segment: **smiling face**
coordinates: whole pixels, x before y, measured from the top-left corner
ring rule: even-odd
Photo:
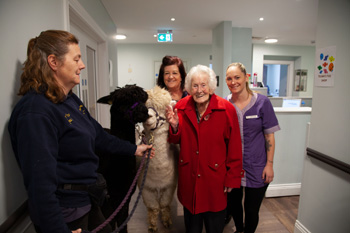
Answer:
[[[180,72],[178,67],[175,63],[174,65],[165,66],[164,69],[164,82],[168,90],[179,90],[181,87],[181,82],[182,80]]]
[[[57,68],[56,73],[55,71],[55,76],[58,82],[65,90],[66,94],[76,85],[80,83],[80,76],[81,70],[85,68],[85,66],[82,60],[81,59],[81,54],[80,49],[78,44],[69,44],[68,46],[69,52],[64,56],[63,60]]]
[[[248,75],[244,74],[239,67],[235,66],[232,66],[228,68],[226,72],[226,83],[229,89],[233,95],[235,94],[239,94],[245,91],[247,91],[246,87],[246,83],[250,80],[249,79]]]
[[[209,78],[208,74],[200,72],[199,72],[192,77],[190,93],[193,97],[194,101],[198,104],[204,104],[208,102],[206,101],[209,101],[210,94],[209,83]]]

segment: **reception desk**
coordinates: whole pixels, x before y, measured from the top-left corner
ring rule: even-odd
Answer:
[[[266,197],[298,195],[300,194],[303,165],[304,157],[306,153],[306,146],[308,131],[312,108],[310,107],[290,108],[274,107],[274,108],[281,130],[275,133],[275,147],[274,170],[274,181],[269,186],[266,193]]]
[[[276,114],[279,113],[309,113],[311,114],[312,108],[310,107],[274,107],[274,110]]]

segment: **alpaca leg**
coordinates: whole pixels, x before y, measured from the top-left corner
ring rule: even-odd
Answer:
[[[163,224],[165,228],[169,228],[172,224],[171,215],[171,208],[170,206],[173,199],[174,194],[175,190],[175,187],[167,187],[166,189],[162,189],[160,195],[160,205],[161,219]]]
[[[161,219],[163,224],[165,228],[170,228],[171,224],[172,225],[171,215],[170,211],[171,212],[170,206],[164,206],[166,207],[161,207],[160,211],[161,213]]]
[[[148,232],[156,232],[158,231],[157,224],[159,213],[159,208],[153,208],[155,209],[149,208],[148,209],[148,221],[149,223]]]
[[[158,195],[156,190],[155,189],[151,189],[145,186],[142,192],[143,201],[148,210],[148,224],[149,224],[148,228],[148,232],[156,232],[158,229],[157,224],[159,213],[159,204],[157,198]]]

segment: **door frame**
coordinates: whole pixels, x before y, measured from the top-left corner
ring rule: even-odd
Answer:
[[[79,91],[78,95],[93,118],[98,120],[98,112],[96,100],[97,100],[97,78],[96,73],[97,65],[97,61],[96,57],[97,53],[97,42],[84,32],[73,22],[71,20],[70,30],[74,35],[78,37],[79,41],[79,45],[81,50],[81,59],[85,64],[86,68],[80,72],[80,81],[81,85],[77,85]],[[93,51],[92,53],[92,57],[89,57],[89,51]]]
[[[271,60],[263,60],[263,65],[267,64],[284,65],[288,65],[288,70],[287,85],[286,89],[287,89],[286,93],[286,97],[291,97],[293,94],[293,89],[294,83],[293,85],[294,77],[294,61],[289,61]]]
[[[94,20],[87,12],[77,0],[64,0],[64,8],[65,30],[70,31],[70,26],[71,22],[79,26],[81,30],[87,34],[93,39],[97,42],[96,61],[97,59],[96,70],[96,90],[97,98],[104,96],[109,94],[109,82],[108,51],[108,47],[107,36],[104,32]],[[107,105],[97,104],[97,119],[102,126],[106,128],[110,128],[110,121],[109,106]]]

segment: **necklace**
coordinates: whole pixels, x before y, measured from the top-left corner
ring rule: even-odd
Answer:
[[[204,111],[200,111],[203,113],[200,113],[198,108],[197,104],[195,104],[195,108],[197,117],[197,122],[199,123],[202,117],[206,111],[209,104],[210,99],[205,103],[204,107]],[[203,109],[202,107],[201,109]]]

